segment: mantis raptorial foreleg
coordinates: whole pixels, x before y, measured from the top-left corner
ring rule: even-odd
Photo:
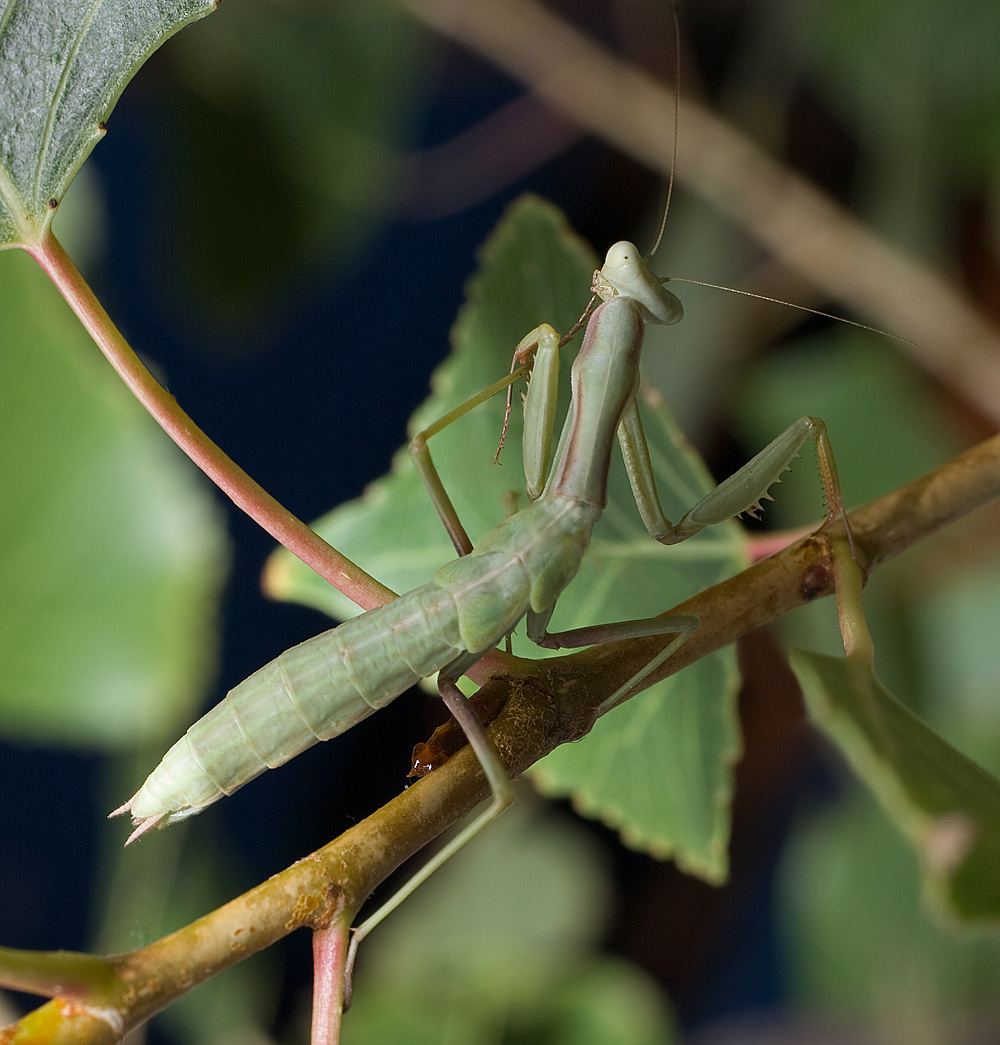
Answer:
[[[619,430],[619,438],[636,502],[649,534],[665,546],[680,543],[704,529],[744,513],[754,515],[761,507],[761,499],[770,499],[767,491],[789,467],[803,445],[810,439],[814,441],[827,505],[827,519],[845,516],[839,480],[832,448],[825,423],[816,417],[801,416],[748,462],[706,495],[674,525],[664,516],[658,500],[639,415],[634,402],[623,418]]]

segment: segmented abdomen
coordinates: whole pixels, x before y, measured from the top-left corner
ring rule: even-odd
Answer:
[[[452,595],[433,582],[289,649],[238,685],[173,745],[128,806],[135,822],[158,816],[163,824],[192,815],[224,795],[230,794],[267,769],[277,767],[318,741],[332,739],[395,698],[421,678],[431,676],[463,652]]]
[[[431,676],[464,653],[483,653],[510,631],[529,607],[546,610],[576,571],[600,507],[558,496],[539,500],[492,530],[473,552],[442,567],[428,584],[290,649],[238,685],[173,746],[133,798],[115,813],[130,812],[137,827],[132,839],[148,829],[190,816],[224,795],[230,794],[267,769],[277,767],[318,741],[332,739],[395,698],[420,679]]]

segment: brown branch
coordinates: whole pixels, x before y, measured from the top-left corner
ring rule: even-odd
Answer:
[[[1000,335],[954,285],[883,240],[811,183],[791,172],[747,137],[697,103],[681,99],[676,178],[734,219],[779,259],[834,298],[847,303],[895,335],[909,339],[915,344],[902,346],[927,371],[955,389],[988,416],[1000,420]],[[533,0],[399,0],[403,6],[421,20],[488,59],[530,87],[552,107],[641,162],[666,175],[672,160],[673,89],[616,57]]]
[[[198,921],[137,951],[112,959],[118,988],[101,1003],[112,1008],[127,1030],[135,1027],[195,985],[301,927],[323,928],[355,911],[373,889],[409,857],[455,823],[487,795],[487,786],[470,748],[464,747],[440,767],[335,841]],[[499,690],[507,704],[488,730],[512,776],[517,776],[558,745],[581,737],[593,726],[600,704],[660,648],[663,639],[647,639],[592,648],[577,654],[543,661],[519,661],[522,674],[491,680],[483,690]],[[833,591],[830,540],[837,528],[810,536],[669,611],[698,614],[703,624],[686,645],[645,683],[651,684],[785,613]],[[1000,436],[995,436],[925,476],[852,513],[850,518],[857,556],[867,572],[951,522],[1000,496]],[[63,1036],[32,1040],[108,1042],[110,1022],[95,1017],[94,1010],[55,999],[0,1036],[1,1044],[28,1021],[65,1023]]]

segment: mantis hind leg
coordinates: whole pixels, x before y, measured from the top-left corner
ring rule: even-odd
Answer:
[[[555,649],[570,649],[630,639],[674,634],[674,639],[599,705],[598,713],[603,714],[618,704],[632,692],[655,670],[679,649],[701,623],[696,615],[672,615],[595,625],[559,632],[548,632],[547,626],[554,607],[543,613],[528,612],[527,629],[529,638],[542,648]]]
[[[468,739],[488,781],[492,794],[490,805],[433,856],[386,902],[354,929],[346,960],[344,1005],[345,1011],[350,1005],[353,964],[361,941],[436,871],[512,804],[514,797],[509,775],[495,746],[456,685],[456,681],[482,654],[463,654],[439,673],[438,686],[440,696]]]

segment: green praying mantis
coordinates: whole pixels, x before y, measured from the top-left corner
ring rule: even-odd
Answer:
[[[130,812],[136,825],[129,842],[153,828],[191,815],[318,741],[332,738],[395,698],[417,680],[438,673],[438,691],[476,752],[494,795],[490,807],[433,858],[405,887],[356,930],[352,947],[440,865],[512,803],[511,787],[500,757],[456,686],[457,679],[526,617],[528,637],[545,648],[572,648],[637,636],[673,636],[659,655],[606,701],[606,709],[619,702],[686,640],[699,624],[695,617],[652,618],[549,633],[548,626],[556,601],[576,573],[605,504],[612,445],[617,434],[640,516],[653,539],[665,544],[678,544],[706,527],[755,508],[807,440],[815,441],[823,472],[828,517],[843,513],[833,456],[823,422],[801,417],[746,465],[702,499],[674,525],[665,516],[659,502],[636,400],[645,323],[672,324],[682,318],[682,307],[633,244],[622,241],[611,248],[592,288],[603,303],[580,319],[587,331],[572,369],[572,400],[554,456],[551,451],[560,349],[565,342],[547,323],[533,329],[518,345],[511,373],[418,435],[411,446],[421,475],[459,556],[419,588],[287,651],[234,689],[175,744],[133,798],[114,813]],[[521,377],[529,377],[524,406],[524,466],[530,503],[472,545],[437,474],[427,447],[428,438]]]

